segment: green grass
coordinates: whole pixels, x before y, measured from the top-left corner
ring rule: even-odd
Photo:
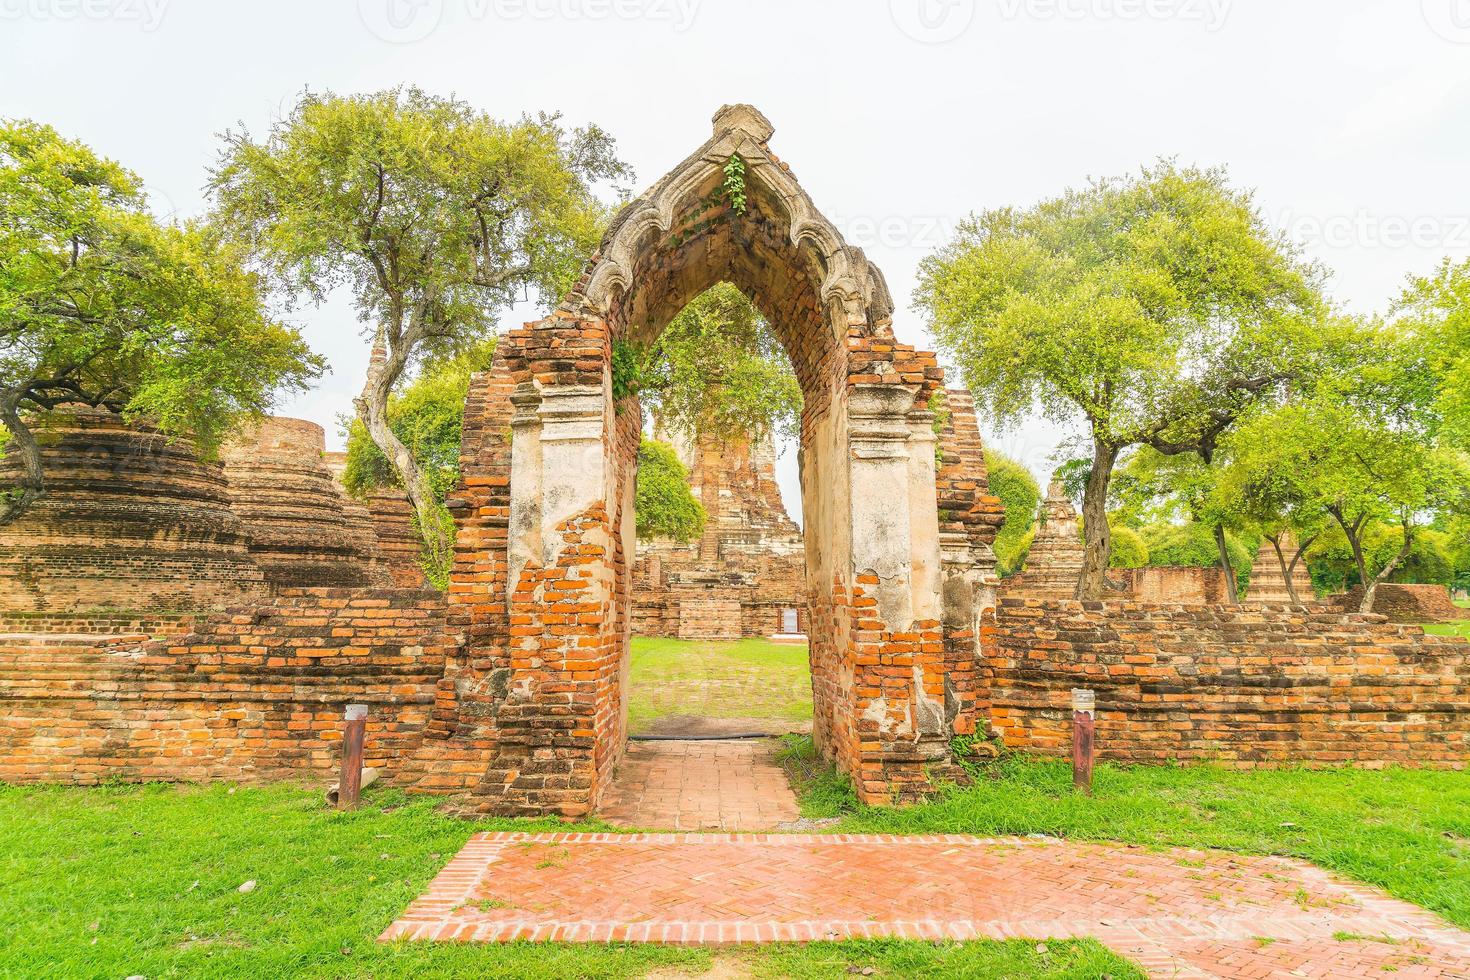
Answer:
[[[974,786],[949,789],[930,802],[903,809],[859,807],[845,781],[824,768],[810,773],[800,793],[804,816],[842,816],[837,832],[920,833],[961,832],[983,835],[1040,834],[1158,846],[1214,847],[1251,853],[1296,856],[1387,890],[1391,894],[1435,911],[1462,927],[1470,927],[1470,772],[1403,770],[1234,770],[1217,767],[1097,767],[1092,798],[1073,794],[1068,763],[1011,756],[976,769]]]
[[[769,718],[798,723],[811,720],[813,711],[807,647],[803,645],[777,644],[760,638],[728,642],[706,642],[637,637],[632,639],[628,722],[633,733],[644,731],[658,718],[682,714],[718,718]]]
[[[1426,624],[1422,626],[1427,634],[1443,636],[1454,636],[1470,638],[1470,620],[1464,620],[1444,623]]]
[[[874,967],[878,976],[1068,977],[1143,976],[1094,942],[1047,942],[1044,954],[1032,943],[841,943],[743,948],[728,952],[629,945],[513,945],[377,944],[374,937],[398,915],[473,832],[490,829],[567,829],[567,825],[504,820],[463,821],[434,812],[436,801],[380,790],[358,812],[343,814],[323,808],[319,792],[288,786],[231,788],[147,786],[88,788],[0,788],[0,977],[150,977],[476,977],[551,978],[671,976],[706,971],[718,957],[731,958],[754,976],[845,977],[849,967]],[[258,886],[244,895],[237,888],[250,879]]]

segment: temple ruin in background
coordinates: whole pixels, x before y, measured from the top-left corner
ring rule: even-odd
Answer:
[[[638,542],[632,582],[632,630],[634,635],[675,636],[685,639],[728,639],[804,632],[806,617],[805,555],[801,529],[787,514],[775,478],[775,450],[770,440],[724,439],[702,433],[697,439],[656,433],[672,442],[687,471],[689,485],[706,512],[705,532],[696,540],[685,544],[664,538]]]

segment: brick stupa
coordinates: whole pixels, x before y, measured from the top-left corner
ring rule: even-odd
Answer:
[[[223,450],[234,508],[245,523],[252,554],[275,588],[328,587],[365,587],[387,585],[388,579],[379,554],[372,519],[363,506],[347,497],[324,462],[325,434],[320,426],[305,420],[272,417],[239,434]]]
[[[429,587],[420,560],[422,551],[420,539],[412,521],[413,513],[411,504],[402,490],[396,487],[377,487],[362,503],[347,493],[341,482],[347,463],[347,454],[343,452],[324,453],[324,461],[342,491],[355,507],[365,508],[376,539],[381,559],[394,587],[421,589]]]
[[[1262,604],[1274,604],[1309,603],[1315,599],[1315,593],[1305,559],[1299,560],[1293,570],[1292,578],[1298,597],[1293,599],[1287,584],[1276,549],[1270,540],[1263,538],[1251,570],[1247,595],[1247,602]],[[1296,554],[1298,546],[1295,537],[1288,531],[1283,534],[1281,540],[1281,553],[1289,564]]]
[[[1076,511],[1060,481],[1052,480],[1042,507],[1041,523],[1037,528],[1022,574],[1007,586],[1033,596],[1055,598],[1071,598],[1075,596],[1083,568],[1085,551],[1080,534],[1080,527]]]
[[[68,405],[34,424],[42,450],[47,492],[17,521],[0,528],[0,612],[75,615],[104,609],[140,616],[216,609],[262,599],[268,592],[265,576],[248,551],[246,529],[232,507],[223,466],[203,461],[186,439],[170,439],[141,423],[128,424],[115,412]],[[0,485],[15,480],[20,468],[14,456],[0,461]]]
[[[703,537],[686,545],[665,538],[639,543],[632,588],[634,633],[641,635],[674,636],[689,639],[728,639],[805,631],[805,555],[801,528],[786,513],[774,475],[775,451],[769,440],[753,443],[747,439],[724,440],[703,435],[694,443],[687,439],[672,440],[689,473],[689,485],[707,513]]]

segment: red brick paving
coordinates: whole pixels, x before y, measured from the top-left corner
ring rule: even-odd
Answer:
[[[798,804],[785,774],[774,760],[776,744],[770,740],[683,742],[632,742],[597,816],[616,826],[694,831],[703,830],[744,831],[769,830],[800,816]]]
[[[381,938],[474,941],[534,940],[705,943],[793,941],[890,936],[919,939],[1095,937],[1158,977],[1321,977],[1470,978],[1470,934],[1449,926],[1432,914],[1299,861],[1190,850],[1155,851],[1109,844],[954,836],[666,834],[477,834]],[[1379,940],[1332,938],[1337,933]]]

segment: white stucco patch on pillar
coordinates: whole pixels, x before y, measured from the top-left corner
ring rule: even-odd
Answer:
[[[538,389],[527,383],[513,395],[511,490],[510,524],[508,545],[509,587],[513,594],[523,569],[533,561],[543,568],[554,563],[564,541],[557,527],[599,502],[606,504],[608,480],[605,434],[606,401],[604,388],[592,386],[551,386]]]
[[[936,484],[936,468],[935,449],[938,439],[933,430],[934,414],[927,411],[909,412],[909,503],[912,574],[913,616],[915,620],[940,620],[942,616],[941,588],[942,576]]]
[[[518,386],[512,396],[510,502],[507,549],[508,571],[507,580],[508,602],[517,590],[522,571],[529,562],[543,562],[542,515],[541,511],[542,491],[541,419],[540,415],[541,395],[533,381]]]
[[[851,563],[854,574],[872,573],[879,578],[876,594],[878,617],[892,630],[906,630],[915,619],[912,589],[912,546],[910,428],[907,417],[918,389],[908,385],[854,384],[849,399],[849,455],[851,498],[852,546]]]
[[[556,529],[561,523],[584,512],[595,503],[609,504],[609,465],[606,441],[607,398],[604,388],[599,386],[556,386],[543,389],[541,406],[542,502],[543,538],[552,549],[560,546]],[[549,560],[553,555],[544,553],[543,560]]]

